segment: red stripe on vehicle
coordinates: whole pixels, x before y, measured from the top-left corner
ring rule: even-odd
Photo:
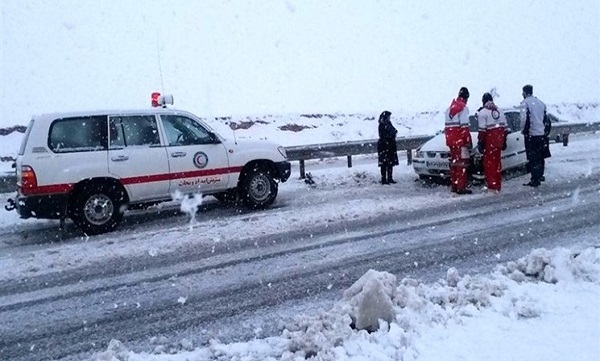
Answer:
[[[202,170],[198,170],[182,172],[158,174],[132,177],[124,178],[121,179],[121,182],[126,185],[133,184],[147,183],[160,181],[182,179],[186,178],[210,176],[213,175],[234,173],[241,172],[242,168],[241,166],[237,167],[221,168]]]
[[[171,175],[168,173],[164,173],[166,174],[160,174],[140,176],[133,177],[123,178],[120,179],[122,183],[122,184],[126,185],[135,184],[147,183],[170,180]]]
[[[158,174],[123,178],[120,179],[123,185],[148,183],[155,182],[187,178],[208,176],[221,174],[240,173],[243,167],[239,166],[237,167],[233,167],[191,171],[183,172]],[[22,195],[44,195],[69,193],[73,188],[75,184],[57,184],[53,185],[40,186],[33,188],[21,188]]]

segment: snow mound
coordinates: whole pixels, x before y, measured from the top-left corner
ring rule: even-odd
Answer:
[[[575,252],[570,250],[559,248],[550,251],[545,249],[537,249],[532,251],[529,255],[514,262],[509,262],[505,265],[498,266],[496,271],[504,275],[517,282],[543,281],[548,283],[569,282],[580,280],[597,283],[600,283],[600,265],[598,261],[599,253],[599,249],[589,248],[579,252]]]
[[[544,314],[544,301],[518,287],[527,284],[541,284],[551,287],[586,282],[600,284],[600,249],[588,248],[580,251],[560,248],[555,250],[538,249],[516,261],[500,265],[488,276],[460,276],[458,270],[450,267],[445,278],[432,284],[426,284],[407,277],[397,283],[396,276],[385,272],[370,270],[345,291],[341,300],[328,311],[321,310],[317,315],[301,315],[284,326],[281,336],[253,340],[243,343],[222,344],[214,340],[206,347],[182,354],[176,359],[247,360],[273,360],[296,361],[309,359],[327,361],[352,360],[417,360],[420,352],[416,344],[427,332],[439,326],[462,325],[469,319],[481,317],[483,312],[494,312],[504,317],[518,320],[539,317]],[[100,354],[93,360],[176,360],[167,355],[157,355],[125,353],[123,344],[113,339],[106,352]]]

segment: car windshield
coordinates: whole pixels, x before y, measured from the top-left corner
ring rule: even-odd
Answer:
[[[511,132],[517,132],[521,130],[520,123],[520,113],[516,111],[505,111],[506,119]],[[469,126],[470,132],[478,132],[479,129],[477,117],[474,114],[469,117]]]

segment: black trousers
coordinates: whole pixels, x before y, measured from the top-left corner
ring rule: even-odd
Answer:
[[[385,164],[380,166],[381,176],[381,180],[382,184],[392,183],[391,182],[395,183],[393,179],[393,165],[387,164]]]
[[[531,174],[531,182],[534,183],[539,184],[544,173],[545,164],[544,157],[544,149],[545,145],[544,136],[530,136],[525,140],[526,144],[526,150],[528,162],[529,162],[528,167],[529,171]]]

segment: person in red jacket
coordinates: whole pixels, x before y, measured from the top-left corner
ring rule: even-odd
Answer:
[[[478,127],[478,150],[483,156],[484,173],[488,192],[492,192],[499,193],[501,189],[502,176],[501,153],[506,146],[506,139],[507,123],[505,115],[494,103],[491,93],[484,93],[482,99],[483,106],[477,111]]]
[[[459,91],[457,98],[452,101],[445,115],[445,130],[446,144],[450,149],[450,167],[451,191],[460,194],[472,194],[471,190],[467,189],[468,177],[468,169],[470,161],[470,150],[472,147],[472,141],[469,129],[469,110],[466,104],[469,97],[469,92],[466,87],[462,87]]]

